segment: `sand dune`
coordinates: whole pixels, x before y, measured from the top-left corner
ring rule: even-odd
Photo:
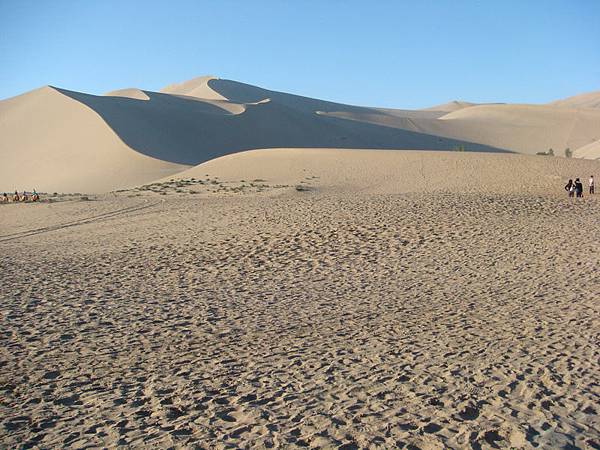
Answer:
[[[135,88],[125,88],[127,89],[122,89],[108,92],[103,95],[107,96],[122,97],[141,100],[149,100],[148,95],[143,91],[139,89]]]
[[[450,112],[469,107],[477,105],[476,103],[455,100],[453,101],[437,105],[423,109],[426,110],[435,111]]]
[[[1,121],[0,149],[7,163],[0,167],[0,177],[4,189],[36,189],[44,191],[62,190],[96,192],[139,184],[156,178],[158,174],[176,172],[183,165],[193,165],[227,154],[251,149],[285,147],[329,147],[444,150],[463,144],[474,150],[499,151],[491,147],[368,123],[360,123],[317,114],[317,109],[345,109],[351,111],[370,111],[366,108],[338,106],[327,102],[267,91],[239,83],[205,78],[167,89],[171,94],[129,89],[111,92],[104,96],[91,95],[57,88],[45,88],[0,103]],[[392,112],[383,110],[376,113],[395,117]],[[417,116],[436,116],[431,113],[415,112]],[[127,163],[130,159],[141,164]]]
[[[212,76],[202,76],[204,77],[199,77],[180,83],[169,85],[161,89],[160,92],[168,94],[184,95],[209,100],[230,100],[223,96],[208,86],[208,82],[216,78]]]
[[[463,138],[474,139],[479,142],[484,142],[490,145],[498,145],[522,153],[534,153],[553,148],[556,155],[561,155],[565,148],[575,149],[600,138],[600,112],[580,110],[570,108],[558,109],[535,105],[483,105],[456,111],[442,117],[440,122],[450,122],[441,127],[447,131],[446,135],[459,135]]]
[[[314,184],[319,190],[352,191],[374,194],[445,191],[459,193],[464,192],[547,193],[562,189],[565,182],[570,178],[587,176],[589,171],[600,173],[600,163],[579,160],[510,154],[410,151],[395,152],[391,151],[350,149],[269,149],[243,152],[221,157],[158,181],[159,183],[174,179],[200,179],[217,176],[221,182],[234,183],[243,180],[268,180],[270,184],[284,184],[294,186],[305,184],[310,190]]]
[[[577,158],[596,159],[600,159],[600,140],[598,140],[579,148],[575,151],[573,156]]]
[[[328,113],[332,116],[363,122],[373,123],[422,133],[484,144],[492,147],[501,148],[518,153],[533,154],[553,148],[557,156],[563,156],[566,148],[576,149],[600,138],[600,111],[535,105],[479,105],[458,109],[435,119],[423,118],[396,117],[388,115],[341,112]]]
[[[599,350],[596,331],[600,328],[597,225],[600,205],[599,198],[568,199],[563,190],[564,179],[600,171],[600,162],[509,154],[321,149],[255,150],[222,157],[181,173],[181,181],[154,193],[150,187],[99,197],[93,202],[67,201],[44,205],[0,205],[0,251],[2,263],[14,270],[0,286],[0,387],[0,440],[7,448],[290,448],[551,449],[596,448],[600,445],[598,408]]]
[[[579,108],[600,108],[600,90],[595,92],[585,93],[559,100],[549,103],[549,105],[562,107]]]
[[[562,156],[565,148],[570,147],[575,156],[593,158],[596,152],[576,150],[600,139],[600,110],[551,106],[487,104],[477,105],[466,102],[454,102],[425,110],[414,111],[352,106],[269,90],[234,81],[207,76],[164,87],[161,93],[131,88],[113,91],[101,96],[48,87],[0,102],[0,153],[6,162],[0,168],[1,189],[26,189],[98,192],[140,184],[219,157],[246,150],[270,148],[364,148],[398,150],[448,150],[460,148],[471,151],[512,152],[533,154],[553,148],[557,156]]]
[[[52,87],[44,87],[23,95],[0,102],[0,152],[2,163],[0,167],[0,190],[35,190],[46,192],[100,192],[138,184],[183,170],[186,166],[152,158],[135,151],[123,143],[111,128],[92,110]]]

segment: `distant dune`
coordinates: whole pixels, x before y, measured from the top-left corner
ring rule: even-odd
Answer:
[[[209,87],[208,82],[217,78],[210,76],[202,76],[204,77],[199,77],[180,83],[169,85],[159,91],[163,93],[189,96],[207,100],[228,100],[228,99]]]
[[[596,159],[600,159],[600,140],[598,140],[579,148],[575,151],[574,156],[577,158]]]
[[[600,91],[594,91],[596,92],[585,93],[559,100],[549,103],[549,105],[554,106],[566,107],[579,108],[595,108],[600,109]]]
[[[427,108],[425,110],[435,111],[450,112],[469,107],[477,105],[476,103],[467,102],[455,100],[450,102],[442,104]]]
[[[120,97],[142,100],[149,100],[148,95],[143,91],[139,89],[133,88],[125,88],[127,89],[122,89],[109,92],[103,95],[107,96]]]
[[[573,150],[596,140],[600,139],[600,110],[579,109],[536,105],[517,105],[489,104],[460,108],[434,119],[428,118],[393,117],[388,115],[374,114],[366,115],[359,113],[329,113],[330,116],[341,117],[351,120],[373,123],[451,139],[473,142],[518,153],[535,154],[552,148],[557,156],[563,156],[566,148]],[[467,144],[467,150],[474,150]]]
[[[352,106],[269,90],[234,81],[207,76],[168,86],[157,92],[129,88],[112,91],[100,96],[51,87],[46,87],[0,102],[0,150],[4,163],[0,168],[0,189],[26,189],[98,192],[132,186],[176,173],[184,169],[222,156],[247,150],[274,148],[333,148],[405,150],[461,150],[483,152],[512,152],[533,154],[553,148],[557,156],[562,156],[566,147],[570,148],[576,157],[595,158],[598,152],[583,148],[600,139],[600,111],[589,107],[593,103],[594,93],[564,100],[572,106],[536,105],[475,104],[457,101],[418,111]]]

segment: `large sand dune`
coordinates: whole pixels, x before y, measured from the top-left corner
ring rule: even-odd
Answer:
[[[396,116],[359,112],[334,112],[327,115],[358,121],[377,124],[471,142],[476,142],[518,153],[535,154],[552,148],[557,156],[563,156],[566,148],[574,150],[600,138],[600,111],[584,109],[535,105],[513,105],[491,104],[470,106],[460,108],[434,119]],[[467,143],[467,149],[472,150]]]
[[[600,139],[600,110],[560,106],[510,105],[499,104],[477,105],[466,102],[454,102],[425,110],[414,111],[352,106],[273,91],[242,83],[210,77],[202,77],[165,87],[160,93],[132,88],[113,91],[101,96],[48,87],[0,102],[0,189],[37,189],[43,191],[73,191],[100,192],[145,183],[221,156],[247,150],[270,148],[364,148],[398,150],[447,150],[459,148],[471,151],[534,153],[552,148],[560,156],[568,146],[579,157],[594,158],[595,151],[576,151]]]
[[[50,87],[43,88],[0,102],[0,190],[24,190],[82,192],[101,192],[120,187],[130,186],[183,170],[186,166],[147,156],[126,146],[112,128],[97,114],[83,104],[63,94],[60,90]]]

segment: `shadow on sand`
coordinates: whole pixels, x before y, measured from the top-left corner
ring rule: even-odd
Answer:
[[[196,165],[223,155],[252,149],[286,147],[309,148],[346,148],[448,150],[461,146],[471,151],[508,152],[493,147],[430,135],[382,125],[320,114],[315,112],[343,112],[370,114],[386,114],[380,110],[344,105],[271,91],[227,80],[211,80],[209,86],[236,103],[255,103],[269,97],[270,101],[254,105],[247,105],[242,113],[234,114],[212,102],[204,101],[196,98],[143,91],[150,99],[144,100],[112,96],[97,96],[56,88],[59,92],[87,106],[99,114],[125,144],[142,154],[173,163]]]

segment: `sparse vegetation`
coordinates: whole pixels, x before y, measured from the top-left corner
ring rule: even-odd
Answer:
[[[565,157],[567,158],[571,158],[573,154],[572,150],[570,148],[566,148],[565,151]]]
[[[207,177],[203,179],[192,178],[186,179],[172,179],[169,181],[157,183],[146,184],[132,189],[115,191],[118,192],[129,193],[129,196],[133,196],[137,192],[134,196],[139,196],[143,192],[148,192],[160,195],[167,195],[168,193],[187,194],[205,194],[209,193],[230,194],[236,194],[248,192],[264,192],[270,189],[278,189],[291,187],[287,185],[272,185],[266,184],[266,180],[262,179],[255,179],[251,182],[242,179],[238,182],[232,181],[222,181],[216,177]]]
[[[453,151],[460,152],[464,152],[466,151],[465,146],[461,144],[453,147]]]
[[[536,152],[536,155],[543,156],[554,156],[554,152],[552,148],[551,148],[546,152]]]

